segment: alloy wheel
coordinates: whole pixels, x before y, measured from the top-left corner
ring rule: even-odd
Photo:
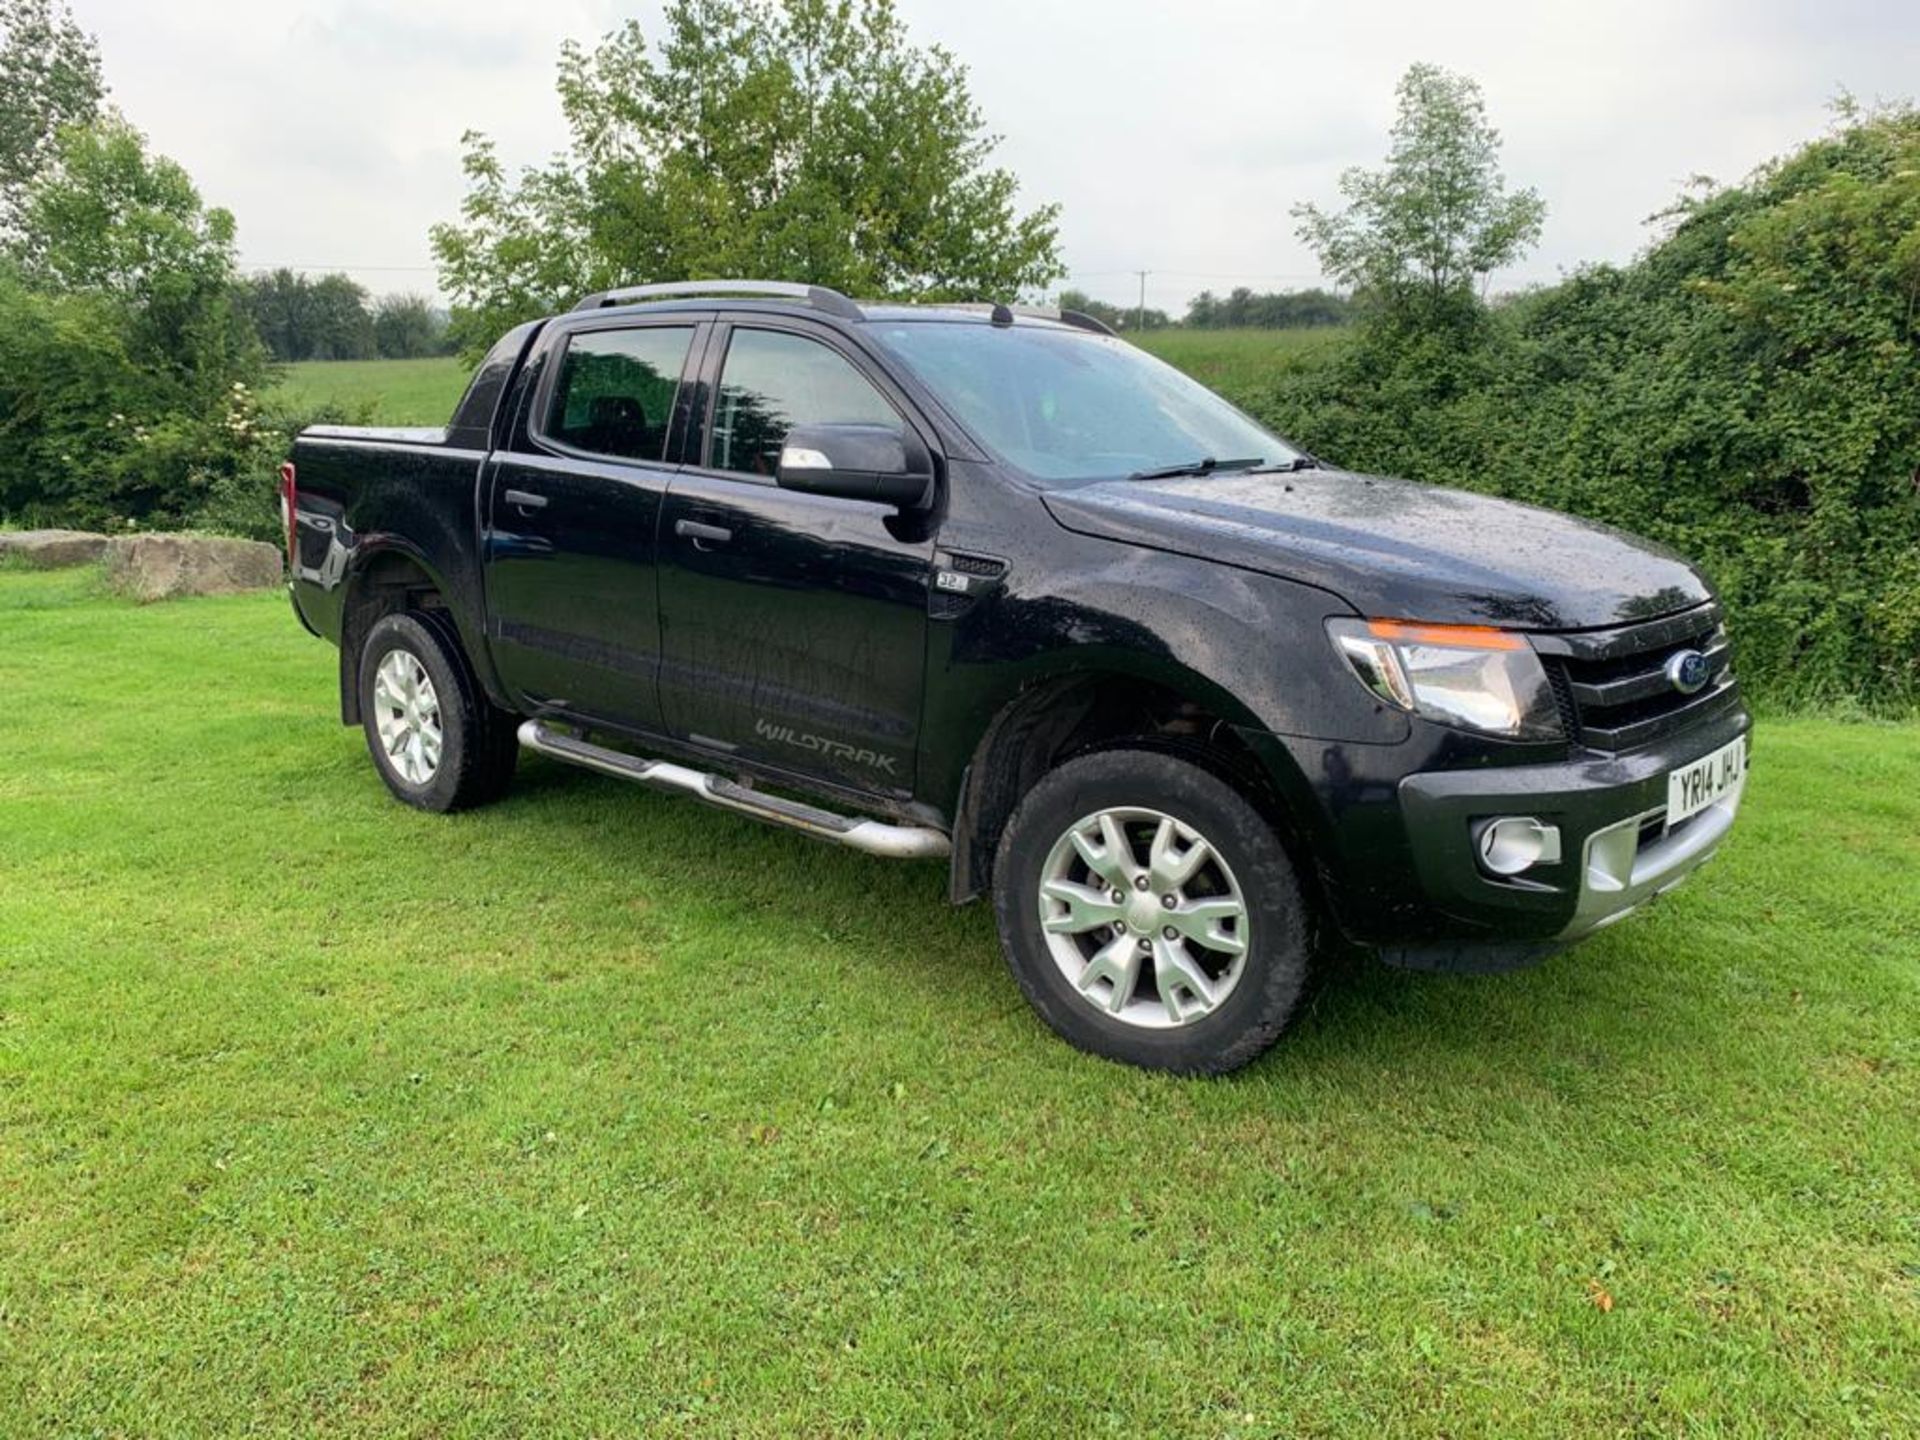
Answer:
[[[1122,807],[1098,810],[1080,819],[1058,838],[1042,867],[1037,899],[1049,953],[1068,982],[1087,1003],[1124,1023],[1147,1029],[1190,1025],[1215,1011],[1238,985],[1252,938],[1245,896],[1224,857],[1197,829],[1174,817],[1148,808]]]
[[[428,785],[439,768],[444,742],[439,701],[431,678],[421,660],[410,651],[395,648],[382,659],[374,677],[375,723],[380,742],[395,772],[409,785]]]

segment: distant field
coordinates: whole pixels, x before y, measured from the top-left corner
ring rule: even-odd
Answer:
[[[465,387],[469,367],[454,359],[310,362],[287,366],[279,393],[305,406],[338,405],[366,423],[398,425],[437,425],[446,422]],[[1145,335],[1143,346],[1237,401],[1261,386],[1277,364],[1339,342],[1345,332],[1332,329],[1296,330],[1157,331]]]
[[[1243,402],[1251,391],[1264,388],[1277,368],[1291,360],[1310,355],[1343,342],[1348,332],[1337,327],[1293,330],[1168,330],[1147,332],[1139,343],[1146,349],[1236,401]]]
[[[306,362],[288,365],[275,394],[306,408],[337,406],[349,412],[352,421],[392,425],[438,425],[446,422],[466,385],[470,368],[455,358]]]

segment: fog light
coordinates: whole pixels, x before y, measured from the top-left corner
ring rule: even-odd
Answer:
[[[1537,864],[1555,864],[1560,858],[1561,850],[1559,829],[1531,817],[1502,817],[1488,822],[1481,828],[1478,838],[1479,861],[1483,869],[1492,874],[1504,877],[1516,876]]]

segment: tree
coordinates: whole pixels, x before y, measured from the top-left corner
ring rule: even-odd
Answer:
[[[1759,168],[1740,183],[1691,196],[1668,213],[1668,230],[1627,266],[1595,265],[1489,312],[1469,346],[1451,332],[1385,335],[1395,343],[1330,347],[1277,371],[1244,399],[1281,432],[1346,467],[1502,494],[1641,533],[1686,555],[1711,575],[1738,639],[1741,687],[1777,706],[1855,703],[1907,714],[1920,704],[1920,198],[1920,108],[1901,104],[1864,111],[1842,105],[1837,130]]]
[[[241,288],[241,302],[258,333],[276,361],[366,359],[382,353],[377,342],[375,318],[366,289],[342,273],[311,277],[284,269],[253,275]]]
[[[312,305],[309,358],[324,360],[366,359],[375,357],[378,352],[368,290],[344,274],[332,272],[307,282]]]
[[[308,358],[310,350],[308,309],[310,298],[306,278],[284,267],[270,272],[257,273],[242,283],[240,302],[260,338],[276,361],[293,362]]]
[[[228,210],[206,207],[187,173],[171,159],[148,154],[144,135],[111,111],[94,123],[61,131],[46,169],[28,192],[20,214],[22,232],[12,248],[27,282],[46,291],[91,294],[111,301],[124,318],[129,354],[138,362],[165,368],[180,378],[218,385],[259,369],[258,343],[235,301],[234,219]]]
[[[252,394],[263,374],[265,353],[235,298],[233,219],[226,211],[205,206],[187,174],[175,162],[148,153],[143,135],[111,112],[90,124],[66,127],[25,196],[0,272],[0,413],[0,510],[99,525],[119,518],[187,522],[223,487],[257,480],[272,470],[259,453]],[[265,483],[257,493],[259,515],[270,515]]]
[[[52,155],[57,134],[64,126],[89,121],[96,115],[105,92],[96,41],[76,24],[64,0],[0,0],[0,235],[14,231],[27,188],[43,171]]]
[[[455,328],[465,348],[485,345],[511,323],[571,302],[582,292],[620,283],[738,275],[819,283],[860,294],[906,298],[1011,297],[1058,277],[1057,205],[1019,213],[1014,175],[989,163],[999,139],[986,131],[962,67],[945,49],[914,47],[889,0],[671,0],[657,50],[632,21],[589,52],[569,43],[561,53],[559,92],[573,141],[566,157],[510,180],[489,140],[469,132],[464,163],[470,187],[459,222],[433,228],[442,289],[455,300]]]
[[[443,353],[446,330],[445,317],[431,307],[427,300],[417,295],[388,295],[379,302],[373,316],[373,328],[378,353],[384,358],[421,358]]]
[[[1523,255],[1539,237],[1545,205],[1531,188],[1508,194],[1498,163],[1500,135],[1488,122],[1477,83],[1428,64],[1415,64],[1398,85],[1398,113],[1385,166],[1380,170],[1348,169],[1338,182],[1348,208],[1332,215],[1309,203],[1294,207],[1300,238],[1315,250],[1328,276],[1359,293],[1388,315],[1414,324],[1473,312],[1475,281]]]

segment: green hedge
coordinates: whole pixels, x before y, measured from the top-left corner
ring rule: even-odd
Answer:
[[[1750,690],[1776,705],[1857,703],[1876,710],[1907,710],[1920,701],[1920,160],[1920,114],[1902,109],[1848,117],[1844,128],[1734,186],[1676,210],[1667,236],[1631,267],[1597,267],[1441,335],[1404,333],[1377,315],[1351,347],[1293,358],[1270,384],[1238,398],[1310,448],[1344,465],[1511,496],[1606,521],[1671,545],[1697,560],[1721,589],[1736,619],[1742,671]]]

